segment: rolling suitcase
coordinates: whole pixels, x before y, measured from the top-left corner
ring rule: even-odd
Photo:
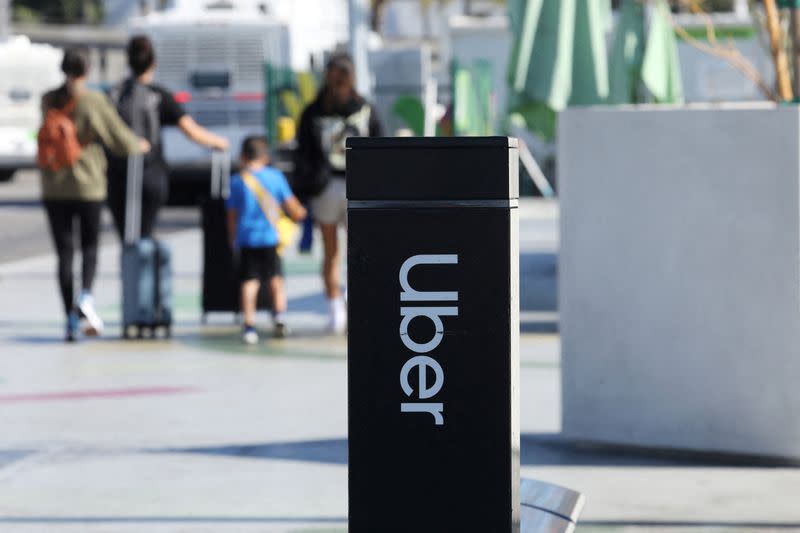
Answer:
[[[210,197],[203,202],[201,214],[203,235],[202,316],[204,324],[209,312],[230,312],[237,316],[240,311],[240,285],[237,262],[229,243],[225,202],[229,194],[230,176],[230,158],[227,152],[216,152],[212,153],[212,164]],[[271,307],[268,287],[264,284],[259,292],[257,306],[259,310],[269,310]]]
[[[140,239],[141,218],[141,196],[143,177],[143,156],[138,155],[129,157],[128,170],[124,240],[121,259],[123,316],[123,338],[130,338],[133,330],[138,338],[148,337],[155,338],[161,329],[165,338],[171,337],[172,315],[172,284],[171,255],[168,247],[155,239]]]

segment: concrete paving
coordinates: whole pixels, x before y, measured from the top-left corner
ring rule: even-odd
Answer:
[[[347,529],[346,339],[323,335],[325,305],[317,272],[319,254],[287,257],[291,339],[266,341],[252,348],[241,345],[230,315],[212,316],[208,326],[200,326],[200,231],[191,229],[165,235],[175,256],[176,329],[173,341],[119,341],[118,246],[108,238],[101,253],[96,299],[109,328],[104,338],[68,345],[61,342],[62,325],[51,254],[0,264],[0,532],[197,532],[340,533]],[[554,203],[525,201],[522,207],[522,474],[573,488],[588,496],[580,531],[800,531],[800,507],[794,501],[800,490],[800,469],[738,466],[715,461],[586,448],[560,439],[560,351],[555,304],[558,209]]]

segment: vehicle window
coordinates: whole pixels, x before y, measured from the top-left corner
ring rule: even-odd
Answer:
[[[230,85],[230,73],[222,71],[213,72],[209,71],[203,72],[194,72],[190,78],[190,84],[196,89],[228,89]]]
[[[22,88],[12,88],[9,92],[9,99],[13,102],[19,103],[28,101],[33,97],[32,93],[30,90]]]

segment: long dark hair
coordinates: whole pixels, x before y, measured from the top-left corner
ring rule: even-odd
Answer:
[[[89,70],[90,64],[87,51],[83,49],[75,48],[71,48],[66,50],[65,50],[61,65],[61,70],[67,77],[78,78],[85,76]]]
[[[341,72],[347,75],[352,81],[352,86],[351,99],[356,100],[363,100],[356,88],[356,77],[355,66],[352,58],[349,54],[342,52],[337,52],[330,56],[326,64],[324,73],[323,82],[318,93],[318,98],[326,107],[330,107],[330,89],[327,84],[328,74],[333,71]]]
[[[90,63],[87,50],[79,48],[70,48],[65,50],[61,65],[61,71],[69,78],[80,78],[88,74]],[[43,110],[51,108],[61,108],[65,107],[72,97],[67,83],[64,83],[61,87],[50,93],[43,99],[42,104]]]

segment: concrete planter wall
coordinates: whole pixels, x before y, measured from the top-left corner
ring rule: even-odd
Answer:
[[[560,308],[563,355],[563,433],[570,438],[627,445],[800,458],[800,107],[745,106],[682,108],[585,108],[562,112],[559,128],[559,159],[561,194]]]

